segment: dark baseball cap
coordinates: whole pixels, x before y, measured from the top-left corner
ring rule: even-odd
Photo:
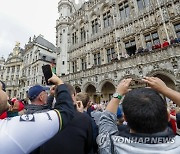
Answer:
[[[34,100],[42,91],[45,91],[51,89],[49,87],[45,87],[38,85],[34,85],[36,86],[31,87],[28,92],[28,97],[30,100]]]

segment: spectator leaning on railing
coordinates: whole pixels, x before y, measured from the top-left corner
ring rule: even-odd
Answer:
[[[167,127],[168,122],[169,118],[169,113],[168,113],[166,104],[158,92],[162,93],[164,95],[179,105],[180,103],[180,94],[177,92],[167,87],[163,81],[158,78],[154,77],[146,77],[142,80],[147,83],[151,88],[142,88],[136,89],[129,91],[129,86],[132,79],[125,79],[121,81],[117,88],[116,92],[107,107],[105,113],[93,113],[97,124],[99,128],[99,135],[97,138],[97,142],[99,146],[99,150],[101,154],[118,153],[128,154],[131,153],[146,153],[150,154],[155,153],[180,154],[180,137],[173,134],[172,130]],[[120,132],[118,130],[116,123],[117,120],[116,115],[117,110],[120,100],[125,94],[122,104],[123,109],[124,113],[124,118],[127,122],[130,129]],[[156,90],[159,92],[154,91]]]
[[[29,153],[36,148],[52,137],[60,130],[65,127],[66,124],[73,118],[74,114],[74,108],[72,104],[72,99],[67,89],[62,80],[55,75],[54,75],[48,80],[52,82],[57,86],[56,91],[56,99],[57,103],[56,105],[56,109],[47,112],[34,114],[30,114],[19,116],[14,117],[10,119],[9,118],[1,120],[0,121],[0,154],[18,154]],[[4,91],[0,90],[0,114],[7,110],[8,110],[9,107],[7,101],[7,95]]]

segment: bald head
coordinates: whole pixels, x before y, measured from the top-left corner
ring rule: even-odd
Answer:
[[[8,102],[8,97],[6,93],[2,90],[0,90],[0,114],[1,114],[5,111],[7,111],[9,107]]]

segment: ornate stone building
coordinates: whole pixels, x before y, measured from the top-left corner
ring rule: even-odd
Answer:
[[[56,64],[56,58],[57,56],[56,51],[56,47],[50,42],[45,39],[44,39],[42,35],[38,35],[40,36],[34,36],[33,39],[29,38],[29,42],[25,45],[25,49],[20,48],[20,43],[17,42],[14,48],[12,53],[10,53],[6,61],[3,57],[0,60],[0,76],[1,76],[0,80],[4,81],[6,84],[6,89],[8,94],[10,98],[15,97],[21,98],[22,99],[27,97],[27,92],[29,88],[30,87],[36,84],[45,85],[46,85],[43,73],[42,72],[42,66],[47,64],[54,65]]]
[[[57,33],[56,38],[56,44],[59,49],[57,71],[58,75],[63,76],[63,80],[70,82],[74,87],[75,85],[77,91],[85,91],[89,93],[94,101],[98,102],[104,100],[109,100],[114,91],[116,86],[120,80],[127,77],[140,78],[144,76],[158,76],[163,80],[171,87],[180,91],[180,45],[178,44],[169,46],[166,48],[156,50],[152,50],[153,46],[157,44],[162,44],[164,39],[170,40],[171,37],[180,37],[180,4],[179,0],[90,0],[83,3],[81,0],[79,4],[75,4],[74,0],[60,0],[58,5],[59,15],[56,26]],[[135,54],[139,48],[147,49],[148,52],[139,54]],[[138,86],[135,82],[133,86]]]
[[[2,56],[0,59],[0,80],[3,80],[4,73],[5,67],[5,58]]]
[[[26,97],[26,93],[30,87],[37,84],[44,85],[45,85],[45,81],[44,76],[42,72],[42,66],[48,64],[53,65],[51,64],[56,64],[56,58],[57,54],[56,53],[56,49],[54,45],[50,42],[45,39],[42,35],[38,35],[40,36],[35,36],[31,39],[32,38],[29,38],[29,42],[25,45],[24,54],[23,58],[22,71],[21,75],[19,79],[20,87],[19,94],[20,98],[24,98]]]
[[[4,64],[5,64],[4,73],[3,71],[3,76],[2,80],[4,80],[6,84],[6,90],[10,98],[14,97],[18,97],[19,96],[18,91],[19,93],[19,79],[21,75],[21,72],[23,60],[24,51],[21,47],[20,49],[20,44],[21,43],[17,42],[14,48],[12,53],[10,53],[7,59]]]

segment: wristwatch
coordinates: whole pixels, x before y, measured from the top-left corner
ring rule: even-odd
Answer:
[[[122,97],[119,93],[114,93],[113,96],[113,98],[116,98],[120,100]]]

